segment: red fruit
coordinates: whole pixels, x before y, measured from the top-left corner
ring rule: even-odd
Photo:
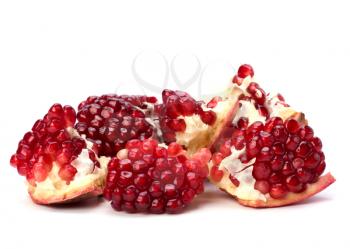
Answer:
[[[128,212],[175,213],[179,212],[190,203],[195,196],[203,191],[203,182],[206,176],[200,176],[201,167],[206,167],[200,160],[194,159],[187,159],[187,157],[179,153],[183,152],[181,146],[172,142],[167,149],[167,153],[161,152],[164,148],[158,146],[153,149],[150,154],[155,160],[151,163],[147,164],[133,158],[123,159],[114,159],[109,163],[106,187],[104,191],[104,195],[106,199],[111,201],[112,206],[117,210],[123,210]],[[133,140],[126,144],[127,150],[138,150],[142,154],[147,153],[140,149],[151,144],[157,144],[156,140],[150,139],[137,142]],[[126,160],[130,168],[126,172],[121,165],[125,164]],[[117,198],[110,194],[115,192],[123,194],[117,194]],[[203,155],[201,157],[208,157]]]

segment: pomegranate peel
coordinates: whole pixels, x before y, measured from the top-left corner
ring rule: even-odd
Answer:
[[[268,199],[266,202],[261,200],[247,200],[236,198],[238,202],[242,205],[250,207],[259,208],[277,207],[289,205],[301,202],[315,195],[323,190],[336,181],[336,180],[331,173],[327,173],[319,178],[319,179],[316,183],[312,184],[306,188],[305,192],[299,193],[288,193],[284,198],[280,199]]]

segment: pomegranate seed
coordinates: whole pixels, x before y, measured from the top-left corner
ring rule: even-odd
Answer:
[[[305,183],[309,182],[313,177],[312,173],[311,173],[307,170],[302,168],[298,168],[296,174],[298,178],[301,181],[299,182]]]
[[[286,149],[291,151],[295,151],[299,144],[301,140],[302,139],[298,136],[291,136],[287,139],[286,144]]]
[[[285,151],[284,146],[284,144],[279,142],[277,142],[272,146],[272,150],[273,150],[275,155],[284,155]]]
[[[295,170],[289,161],[285,161],[285,162],[281,171],[281,172],[284,176],[288,176],[294,173],[295,171]]]
[[[135,202],[135,206],[137,210],[137,211],[141,212],[145,211],[149,208],[151,200],[149,194],[145,191],[140,193],[139,194]]]
[[[250,158],[254,157],[259,153],[261,148],[257,141],[252,141],[248,143],[246,147],[246,152],[248,157]]]
[[[253,77],[254,75],[254,71],[252,67],[248,64],[244,64],[240,66],[237,73],[237,76],[241,78],[245,78],[245,77],[249,76]]]
[[[205,111],[200,113],[201,120],[206,124],[208,125],[212,125],[214,124],[216,120],[216,116],[215,112],[214,112],[210,110],[209,111]]]
[[[239,85],[241,85],[244,79],[239,77],[236,75],[235,75],[232,80],[232,83]]]
[[[177,212],[181,211],[183,204],[181,201],[182,200],[176,199],[172,199],[167,202],[166,207],[167,212],[172,213],[179,213]]]
[[[304,167],[304,160],[300,158],[294,158],[292,162],[293,167],[296,169]]]
[[[274,141],[274,137],[269,133],[264,131],[260,131],[260,135],[259,133],[262,143],[262,145],[265,146],[269,147],[273,145]]]
[[[305,163],[304,167],[308,169],[313,169],[317,167],[321,160],[320,154],[319,154],[316,152],[313,153],[305,159]]]
[[[221,143],[220,150],[220,151],[224,157],[226,157],[230,155],[231,153],[231,144],[230,140],[226,140],[222,145]]]
[[[252,174],[255,179],[259,180],[263,180],[268,179],[271,173],[271,170],[268,164],[266,163],[260,162],[254,163],[253,170]]]
[[[303,141],[299,144],[299,145],[295,151],[296,152],[296,156],[303,158],[307,157],[311,152],[312,151],[312,147],[310,143]]]
[[[263,194],[265,194],[269,193],[270,189],[270,185],[268,181],[262,180],[260,181],[256,181],[254,185],[254,188],[259,191]]]
[[[297,121],[294,119],[288,119],[285,123],[285,127],[288,131],[288,132],[292,134],[296,134],[297,133],[299,129],[299,125],[298,121]]]
[[[269,182],[273,184],[277,183],[281,183],[284,177],[283,176],[280,172],[273,172],[270,177],[269,180]]]
[[[220,182],[224,174],[225,173],[221,170],[219,170],[218,166],[213,166],[210,171],[210,175],[212,180],[215,182]]]
[[[269,193],[272,198],[276,199],[280,199],[286,196],[287,192],[287,190],[285,186],[281,184],[273,184],[271,188]]]
[[[279,157],[277,156],[273,158],[270,164],[271,165],[271,169],[274,171],[278,171],[282,169],[283,167],[283,162],[284,162],[282,158],[283,157]]]
[[[59,177],[63,180],[68,184],[72,181],[74,177],[77,172],[77,169],[71,165],[69,164],[65,164],[67,165],[62,166],[59,171],[58,173]]]
[[[283,125],[277,125],[273,128],[272,133],[273,135],[276,140],[281,142],[283,143],[287,140],[288,136],[287,132]]]
[[[307,141],[312,139],[314,134],[313,129],[311,127],[307,126],[305,126],[305,127],[299,130],[299,136],[303,139],[307,140]]]
[[[170,145],[169,143],[168,149],[168,153],[170,156],[174,156],[178,154],[182,151],[182,146],[176,143],[171,143]]]
[[[318,176],[322,175],[323,171],[324,172],[326,165],[326,164],[323,160],[315,169],[315,175]]]
[[[259,121],[254,122],[252,125],[251,124],[248,128],[246,132],[248,134],[256,134],[260,132],[264,127],[263,123]]]
[[[65,121],[65,126],[68,127],[73,127],[76,121],[76,113],[74,109],[70,106],[64,106],[63,110],[63,114]]]
[[[218,102],[222,101],[222,98],[219,96],[215,96],[217,97],[213,97],[207,104],[207,107],[210,108],[215,108],[217,106]]]
[[[256,161],[263,162],[267,162],[271,161],[271,160],[273,157],[273,153],[269,147],[263,147],[260,151],[256,158],[258,160]]]
[[[303,185],[299,180],[297,176],[294,175],[289,177],[286,180],[286,185],[289,190],[289,191],[297,193],[301,191],[303,189]]]
[[[273,117],[269,119],[266,122],[264,129],[264,131],[269,132],[271,132],[275,126],[282,125],[283,125],[283,120],[279,117]]]
[[[196,192],[192,189],[187,189],[182,192],[182,194],[181,198],[184,204],[187,205],[191,203],[196,194]]]
[[[51,118],[49,119],[60,118],[63,116],[63,109],[61,105],[59,104],[55,104],[49,109],[48,114],[49,117]]]
[[[216,166],[220,164],[223,159],[223,157],[222,153],[218,152],[216,153],[214,153],[212,157],[212,159],[214,166]]]
[[[184,120],[182,119],[172,119],[168,121],[167,126],[172,130],[176,132],[184,132],[186,129],[186,124]]]
[[[317,137],[314,137],[311,141],[312,145],[313,145],[317,152],[321,152],[322,148],[322,144],[321,140]]]
[[[237,187],[239,187],[240,183],[239,180],[232,175],[230,173],[229,178],[232,184],[236,186]]]
[[[249,123],[249,119],[245,117],[240,118],[237,122],[237,128],[243,130],[241,129],[245,129],[247,128]]]

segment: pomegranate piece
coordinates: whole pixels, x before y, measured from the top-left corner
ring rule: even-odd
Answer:
[[[187,157],[179,144],[172,143],[166,148],[158,144],[157,140],[151,139],[142,140],[130,140],[126,145],[125,153],[123,158],[113,158],[109,163],[106,184],[104,191],[104,198],[111,202],[112,207],[118,211],[135,212],[166,213],[177,213],[181,211],[190,204],[195,196],[203,192],[204,187],[203,182],[207,175],[207,163],[211,156],[209,150],[202,150],[198,152],[197,157],[201,159]],[[140,155],[135,157],[135,153]]]
[[[283,97],[279,94],[272,97],[268,94],[255,82],[251,82],[251,77],[255,74],[250,66],[242,65],[239,70],[236,78],[245,78],[238,84],[233,84],[226,99],[238,97],[240,105],[235,117],[231,121],[231,125],[222,130],[219,138],[212,147],[213,157],[210,163],[210,180],[220,188],[228,192],[235,197],[241,204],[254,207],[268,207],[286,205],[298,202],[319,192],[335,181],[334,177],[330,174],[322,175],[326,166],[321,140],[315,136],[312,128],[308,126],[303,114],[295,111],[286,104]],[[264,114],[260,111],[264,107]]]
[[[155,105],[155,122],[159,127],[162,135],[161,139],[167,144],[172,142],[176,142],[184,146],[187,150],[189,154],[193,154],[199,149],[205,147],[210,147],[212,143],[216,140],[222,128],[232,117],[237,107],[236,108],[237,100],[227,100],[223,101],[220,97],[215,97],[206,104],[201,101],[197,101],[188,94],[182,91],[174,91],[166,89],[162,93],[162,97],[163,103]]]
[[[176,142],[176,132],[185,132],[186,126],[185,117],[189,117],[195,115],[199,115],[201,120],[205,124],[211,124],[215,122],[216,116],[212,111],[203,111],[201,104],[203,104],[194,99],[188,94],[182,91],[174,91],[166,89],[162,93],[163,103],[158,105],[155,110],[156,114],[159,118],[159,123],[163,134],[168,134],[163,138],[166,143]]]
[[[95,152],[88,148],[85,140],[77,134],[73,127],[76,121],[76,114],[74,109],[70,106],[63,106],[59,104],[54,104],[43,118],[36,121],[31,131],[27,132],[19,143],[16,153],[10,158],[10,164],[16,168],[19,174],[25,176],[28,183],[28,190],[30,195],[34,202],[41,204],[47,204],[72,201],[85,197],[98,195],[102,193],[103,173],[104,171],[96,157]],[[84,177],[89,177],[90,181],[84,181]],[[70,183],[75,181],[73,187]],[[78,173],[79,179],[75,180]]]

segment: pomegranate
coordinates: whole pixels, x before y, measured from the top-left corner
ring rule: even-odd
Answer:
[[[204,191],[203,182],[208,173],[207,163],[211,156],[209,149],[202,149],[192,158],[187,157],[181,145],[173,142],[167,146],[160,144],[154,139],[147,139],[145,140],[131,140],[126,144],[126,148],[118,152],[117,157],[113,158],[109,163],[105,190],[104,191],[104,197],[111,202],[112,207],[117,211],[162,213],[166,212],[171,213],[177,213],[190,204],[193,198]]]
[[[251,78],[255,73],[250,65],[242,65],[239,70],[225,98],[239,98],[239,109],[229,125],[224,128],[220,136],[212,147],[213,157],[209,164],[210,170],[209,179],[221,189],[234,196],[243,205],[254,207],[271,207],[287,205],[301,201],[321,191],[335,181],[334,177],[329,173],[321,177],[326,165],[321,140],[315,136],[312,128],[308,126],[304,114],[294,110],[288,105],[280,94],[272,96],[268,94]]]
[[[37,120],[31,130],[24,135],[22,140],[19,142],[17,151],[10,159],[11,165],[17,168],[19,174],[25,176],[28,183],[28,190],[30,195],[34,202],[41,204],[47,204],[65,202],[71,201],[101,194],[103,188],[105,172],[107,165],[106,159],[98,159],[91,143],[83,138],[73,129],[76,119],[76,114],[74,109],[70,106],[63,107],[59,104],[54,104],[49,110],[43,119]]]

